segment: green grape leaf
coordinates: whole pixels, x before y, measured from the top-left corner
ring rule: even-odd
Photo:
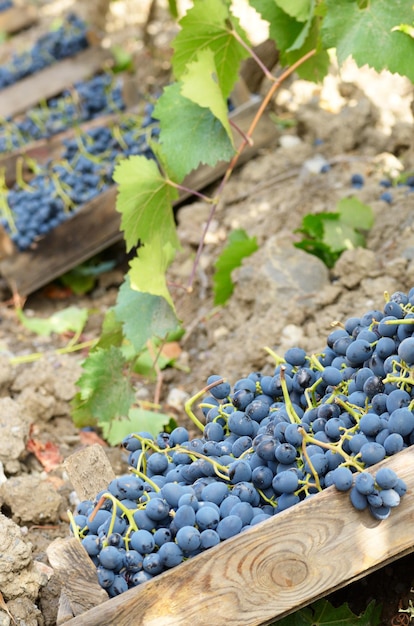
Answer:
[[[219,161],[229,161],[234,153],[234,148],[223,125],[212,113],[210,109],[201,107],[181,94],[181,83],[175,83],[165,88],[154,109],[153,116],[160,121],[160,142],[162,150],[169,156],[167,168],[170,174],[177,182],[181,182],[188,173],[198,167],[200,163],[213,166]],[[180,111],[180,117],[186,122],[177,124],[177,111]]]
[[[80,308],[76,306],[71,306],[52,314],[49,318],[31,317],[26,316],[22,309],[17,309],[16,313],[19,320],[28,330],[39,335],[51,335],[52,333],[61,334],[69,331],[79,335],[82,331],[88,318],[88,310],[84,308]]]
[[[339,252],[333,252],[329,246],[318,240],[314,239],[309,239],[305,238],[300,241],[294,244],[295,247],[315,256],[321,260],[328,268],[332,268],[335,264],[339,257],[341,253]]]
[[[127,250],[131,250],[141,240],[145,243],[150,242],[158,232],[163,242],[170,242],[174,248],[179,249],[179,243],[172,208],[172,202],[178,197],[178,193],[161,174],[155,161],[141,156],[132,156],[127,159],[123,159],[115,169],[113,177],[119,188],[116,204],[116,210],[121,213],[121,228],[124,232]]]
[[[129,410],[135,399],[135,393],[125,371],[127,364],[119,348],[112,346],[107,349],[98,349],[90,353],[88,357],[83,364],[83,372],[77,382],[80,392],[76,395],[72,404],[72,415],[75,425],[84,424],[89,414],[91,424],[109,422],[128,414]]]
[[[168,5],[171,16],[176,19],[178,18],[178,9],[176,0],[168,0]]]
[[[205,49],[198,52],[196,60],[187,65],[187,69],[181,77],[181,92],[183,96],[196,103],[201,107],[210,109],[213,115],[219,120],[226,131],[231,143],[233,142],[232,133],[228,118],[228,111],[227,102],[222,93],[218,81],[214,54],[211,49]]]
[[[175,254],[175,249],[169,241],[162,245],[160,233],[155,233],[154,237],[149,244],[140,247],[138,255],[130,262],[130,269],[128,273],[131,289],[162,297],[166,300],[173,311],[176,310],[166,282],[166,270],[174,258]]]
[[[137,354],[141,352],[148,341],[154,337],[163,338],[167,336],[169,332],[175,331],[179,325],[177,318],[173,310],[164,297],[142,292],[132,289],[130,282],[129,276],[127,276],[125,281],[121,286],[118,292],[117,302],[114,308],[117,320],[121,321],[123,325],[124,336],[133,346]]]
[[[315,82],[319,82],[327,75],[330,64],[329,56],[326,50],[321,49],[320,40],[319,19],[315,18],[307,24],[308,30],[304,28],[298,38],[282,56],[282,60],[287,66],[291,65],[302,58],[307,52],[316,49],[316,53],[297,68],[296,72],[301,79]]]
[[[218,258],[215,263],[215,272],[213,279],[214,305],[224,305],[232,294],[234,287],[231,276],[232,271],[242,263],[242,259],[250,255],[258,249],[257,241],[255,237],[249,238],[244,230],[238,229],[230,233],[228,243]]]
[[[334,221],[329,220],[324,223],[324,231],[323,242],[334,252],[341,252],[347,249],[353,249],[357,247],[363,247],[365,244],[365,238],[351,226],[345,223],[340,219]]]
[[[114,346],[121,346],[123,342],[123,334],[122,323],[116,319],[115,311],[113,306],[106,311],[103,321],[100,336],[98,341],[92,349],[92,351],[98,348],[106,349],[113,345]]]
[[[355,615],[346,603],[338,607],[332,606],[327,600],[322,599],[305,608],[298,611],[275,623],[274,626],[358,626],[378,626],[381,621],[381,606],[372,601],[368,606],[364,612],[359,615]]]
[[[295,232],[301,233],[309,237],[316,238],[314,239],[322,240],[324,232],[324,222],[327,220],[338,220],[339,216],[338,213],[325,212],[321,212],[316,214],[308,214],[303,217],[301,227],[295,230]]]
[[[211,49],[214,53],[218,80],[224,99],[229,96],[238,77],[239,67],[242,60],[247,57],[248,53],[235,37],[232,31],[232,27],[246,42],[246,37],[239,25],[237,18],[230,14],[227,3],[222,0],[206,0],[195,4],[180,21],[181,30],[173,41],[174,54],[172,60],[173,71],[176,78],[180,79],[187,69],[188,64],[195,60],[200,50]]]
[[[367,64],[379,72],[384,69],[407,76],[414,83],[414,65],[412,61],[414,53],[414,41],[403,33],[393,29],[403,23],[411,23],[413,19],[413,3],[406,0],[370,0],[366,7],[360,9],[354,0],[326,0],[327,11],[321,30],[324,48],[336,48],[339,63],[341,64],[351,55],[359,67]]]
[[[168,424],[171,419],[169,415],[155,412],[144,409],[134,407],[129,410],[128,417],[123,419],[102,424],[103,435],[105,439],[112,446],[118,446],[126,436],[133,432],[144,431],[151,433],[154,437],[164,430],[164,427]]]
[[[262,17],[264,20],[269,22],[269,36],[275,41],[279,51],[284,52],[294,46],[304,29],[308,32],[308,25],[298,21],[284,11],[276,4],[275,0],[250,0],[250,3]]]
[[[275,0],[276,4],[287,14],[299,21],[303,22],[308,21],[310,17],[313,13],[313,0],[296,0],[293,3],[292,0]]]
[[[370,206],[362,203],[356,196],[342,198],[337,204],[336,209],[340,215],[340,220],[344,223],[356,229],[368,230],[374,225],[374,217],[372,209]]]

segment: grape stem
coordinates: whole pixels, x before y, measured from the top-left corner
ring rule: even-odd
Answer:
[[[204,426],[200,420],[196,417],[192,409],[195,402],[199,399],[207,392],[214,387],[225,381],[221,378],[206,386],[200,391],[186,401],[184,406],[186,414],[192,421],[198,429],[202,432],[204,431]]]

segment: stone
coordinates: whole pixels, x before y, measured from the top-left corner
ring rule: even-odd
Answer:
[[[3,462],[6,470],[9,462],[17,461],[25,456],[26,452],[26,444],[29,434],[29,421],[25,419],[24,410],[18,402],[8,397],[4,397],[0,399],[0,461]]]
[[[18,525],[4,515],[0,513],[0,535],[2,538],[2,545],[0,553],[0,588],[5,601],[13,600],[21,597],[25,597],[32,601],[36,599],[38,595],[40,587],[46,582],[46,578],[35,568],[32,559],[32,547],[31,543],[25,540],[21,530]]]
[[[59,510],[62,504],[62,498],[56,491],[51,482],[36,475],[23,475],[10,478],[0,486],[0,499],[10,510],[15,521],[22,524],[28,523],[35,524],[44,524],[57,523],[59,516]]]

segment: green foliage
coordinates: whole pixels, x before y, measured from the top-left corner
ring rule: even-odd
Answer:
[[[215,263],[215,273],[213,279],[214,305],[224,305],[232,294],[234,287],[231,275],[233,270],[241,265],[243,258],[250,255],[258,249],[257,241],[255,237],[249,238],[244,230],[238,229],[230,233],[227,244],[218,258]]]
[[[61,334],[67,332],[72,332],[78,335],[81,333],[88,319],[88,310],[74,306],[70,306],[53,314],[48,318],[30,317],[26,316],[22,309],[17,309],[16,312],[20,322],[30,331],[39,335],[51,335],[52,333]]]
[[[134,391],[129,379],[124,373],[128,366],[120,348],[112,346],[106,350],[99,348],[92,352],[83,364],[83,373],[78,381],[80,391],[75,396],[72,402],[72,414],[75,425],[79,427],[104,423],[108,423],[127,415],[131,406],[135,399]]]
[[[121,215],[121,226],[128,252],[137,249],[124,283],[120,288],[116,305],[106,316],[100,340],[85,362],[85,374],[79,382],[81,389],[76,407],[77,420],[101,419],[101,410],[105,421],[128,415],[127,405],[132,399],[130,383],[121,383],[126,374],[138,371],[154,371],[153,364],[148,367],[149,347],[164,341],[180,326],[168,285],[167,273],[180,246],[172,206],[179,196],[179,190],[189,191],[185,185],[186,177],[201,164],[213,166],[219,161],[229,162],[229,167],[218,188],[218,197],[233,170],[240,154],[233,146],[233,134],[228,115],[228,99],[238,78],[241,62],[254,52],[236,17],[232,13],[230,0],[194,0],[193,5],[179,22],[180,29],[172,44],[173,82],[164,89],[155,107],[154,116],[159,120],[160,136],[152,146],[157,161],[140,156],[129,157],[117,165],[113,179],[118,185],[117,210]],[[351,55],[359,65],[367,64],[378,70],[387,69],[405,75],[414,80],[412,24],[414,16],[412,0],[248,0],[269,25],[270,37],[276,42],[282,67],[291,67],[294,63],[298,76],[318,82],[327,74],[329,63],[328,50],[335,48],[340,65]],[[300,230],[304,238],[296,246],[318,256],[331,268],[344,249],[364,245],[364,232],[372,226],[371,210],[354,198],[341,201],[334,211],[305,217]],[[258,245],[245,235],[232,241],[217,261],[213,285],[215,305],[226,302],[232,291],[231,271]],[[115,356],[113,381],[102,388],[103,374],[97,366],[111,355]],[[110,390],[115,388],[115,382],[121,387],[122,406],[116,404]],[[267,75],[271,85],[267,96],[269,101],[278,85],[276,77]],[[178,15],[176,0],[168,0],[172,16]],[[99,389],[106,393],[104,406],[100,406],[97,397]],[[214,209],[219,198],[203,197]],[[190,294],[192,285],[190,276],[188,288]]]
[[[128,71],[133,71],[134,67],[133,56],[123,47],[119,45],[114,45],[111,49],[112,54],[114,62],[112,69],[113,73],[118,73]]]
[[[210,108],[204,107],[183,96],[181,83],[175,83],[166,87],[155,107],[153,115],[160,123],[160,143],[163,153],[168,154],[169,170],[170,174],[177,182],[181,182],[187,174],[196,168],[199,164],[214,165],[220,160],[227,161],[234,155],[234,147],[226,129],[218,118],[214,116]],[[185,124],[175,124],[178,110],[185,121]]]
[[[160,236],[164,242],[170,242],[174,248],[178,248],[179,244],[171,204],[178,196],[178,192],[169,184],[167,179],[161,174],[155,161],[141,156],[132,156],[125,160],[116,167],[113,177],[119,188],[116,206],[117,211],[121,213],[121,228],[123,232],[128,252],[141,241],[150,246],[155,236]]]
[[[94,288],[96,280],[99,275],[112,269],[116,264],[112,261],[106,261],[102,262],[87,262],[79,265],[61,276],[59,280],[65,287],[69,287],[74,294],[79,295],[86,294]]]
[[[155,337],[163,339],[167,337],[168,333],[176,330],[179,324],[174,312],[171,308],[166,299],[161,296],[155,295],[134,290],[131,286],[128,278],[120,288],[118,296],[117,302],[114,308],[116,320],[122,323],[123,335],[127,342],[131,343],[137,355],[143,350],[148,341]]]
[[[160,432],[165,430],[165,426],[170,423],[170,416],[160,413],[156,413],[147,409],[137,408],[130,408],[127,418],[116,421],[113,420],[109,423],[103,423],[102,426],[103,435],[110,445],[114,446],[119,445],[128,434],[139,431],[145,431],[150,433],[155,436]]]
[[[303,218],[301,228],[294,231],[303,234],[303,240],[294,244],[296,247],[316,256],[322,260],[328,268],[332,268],[344,250],[365,246],[365,238],[362,232],[370,229],[373,224],[373,215],[371,207],[364,204],[355,197],[344,198],[338,202],[335,213],[324,212],[316,214],[308,214]]]
[[[220,0],[209,0],[207,1],[196,1],[194,5],[180,21],[181,30],[173,42],[174,53],[172,62],[175,78],[179,80],[186,74],[191,63],[195,62],[200,53],[207,50],[214,54],[215,66],[217,73],[217,79],[223,98],[229,97],[236,81],[237,81],[240,62],[249,54],[233,34],[235,30],[243,40],[247,41],[246,35],[242,32],[237,19],[230,13],[227,2]]]
[[[326,0],[326,14],[322,27],[322,40],[325,48],[336,48],[339,63],[341,64],[351,55],[359,66],[367,64],[378,71],[385,69],[404,75],[414,82],[414,67],[412,61],[414,50],[414,41],[403,33],[395,30],[402,22],[412,23],[414,17],[413,4],[410,0],[370,0],[365,8],[360,8],[355,0]]]
[[[273,626],[369,626],[375,626],[381,623],[381,606],[372,601],[361,615],[355,615],[346,604],[336,607],[332,606],[327,600],[320,600],[305,608],[285,618],[276,622]]]

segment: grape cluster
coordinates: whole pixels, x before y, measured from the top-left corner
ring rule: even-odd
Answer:
[[[99,74],[89,80],[76,82],[72,89],[64,91],[60,96],[49,100],[46,106],[42,105],[33,108],[21,118],[6,120],[0,127],[0,153],[9,152],[19,148],[30,142],[50,137],[76,125],[94,119],[98,116],[122,111],[126,108],[122,95],[122,86],[120,80],[113,77],[109,73]]]
[[[58,29],[50,31],[38,39],[30,50],[25,51],[19,54],[14,54],[8,63],[0,67],[0,89],[7,87],[26,77],[35,73],[49,66],[55,62],[74,55],[79,52],[85,49],[89,46],[86,24],[75,14],[68,14],[63,23]]]
[[[4,202],[7,203],[8,211],[0,221],[13,242],[20,251],[26,250],[40,237],[45,235],[61,223],[69,218],[82,206],[110,187],[114,168],[121,157],[140,154],[153,159],[153,153],[148,144],[149,138],[157,136],[158,128],[151,116],[153,105],[147,105],[144,117],[139,125],[137,117],[127,117],[111,127],[101,126],[93,128],[81,134],[76,134],[75,138],[64,140],[64,150],[59,161],[52,161],[43,167],[38,166],[38,171],[28,184],[19,179],[11,190],[4,190]]]
[[[383,310],[370,310],[360,317],[352,317],[329,333],[326,345],[320,353],[309,356],[299,347],[290,348],[282,357],[267,349],[276,361],[272,374],[253,372],[231,385],[218,375],[210,376],[204,389],[186,404],[187,414],[201,431],[200,437],[190,438],[187,430],[180,426],[169,433],[161,433],[155,438],[149,433],[132,433],[122,443],[128,455],[130,473],[117,478],[92,501],[80,502],[72,519],[72,530],[79,538],[96,566],[100,584],[113,596],[139,584],[197,554],[297,504],[330,486],[349,494],[350,503],[358,510],[367,509],[376,520],[385,520],[399,503],[408,488],[391,468],[367,469],[414,443],[414,288],[407,294],[397,292],[387,297]],[[199,399],[203,422],[193,412],[192,406]]]
[[[0,3],[0,13],[5,11],[13,7],[13,1],[11,0],[1,0]]]

